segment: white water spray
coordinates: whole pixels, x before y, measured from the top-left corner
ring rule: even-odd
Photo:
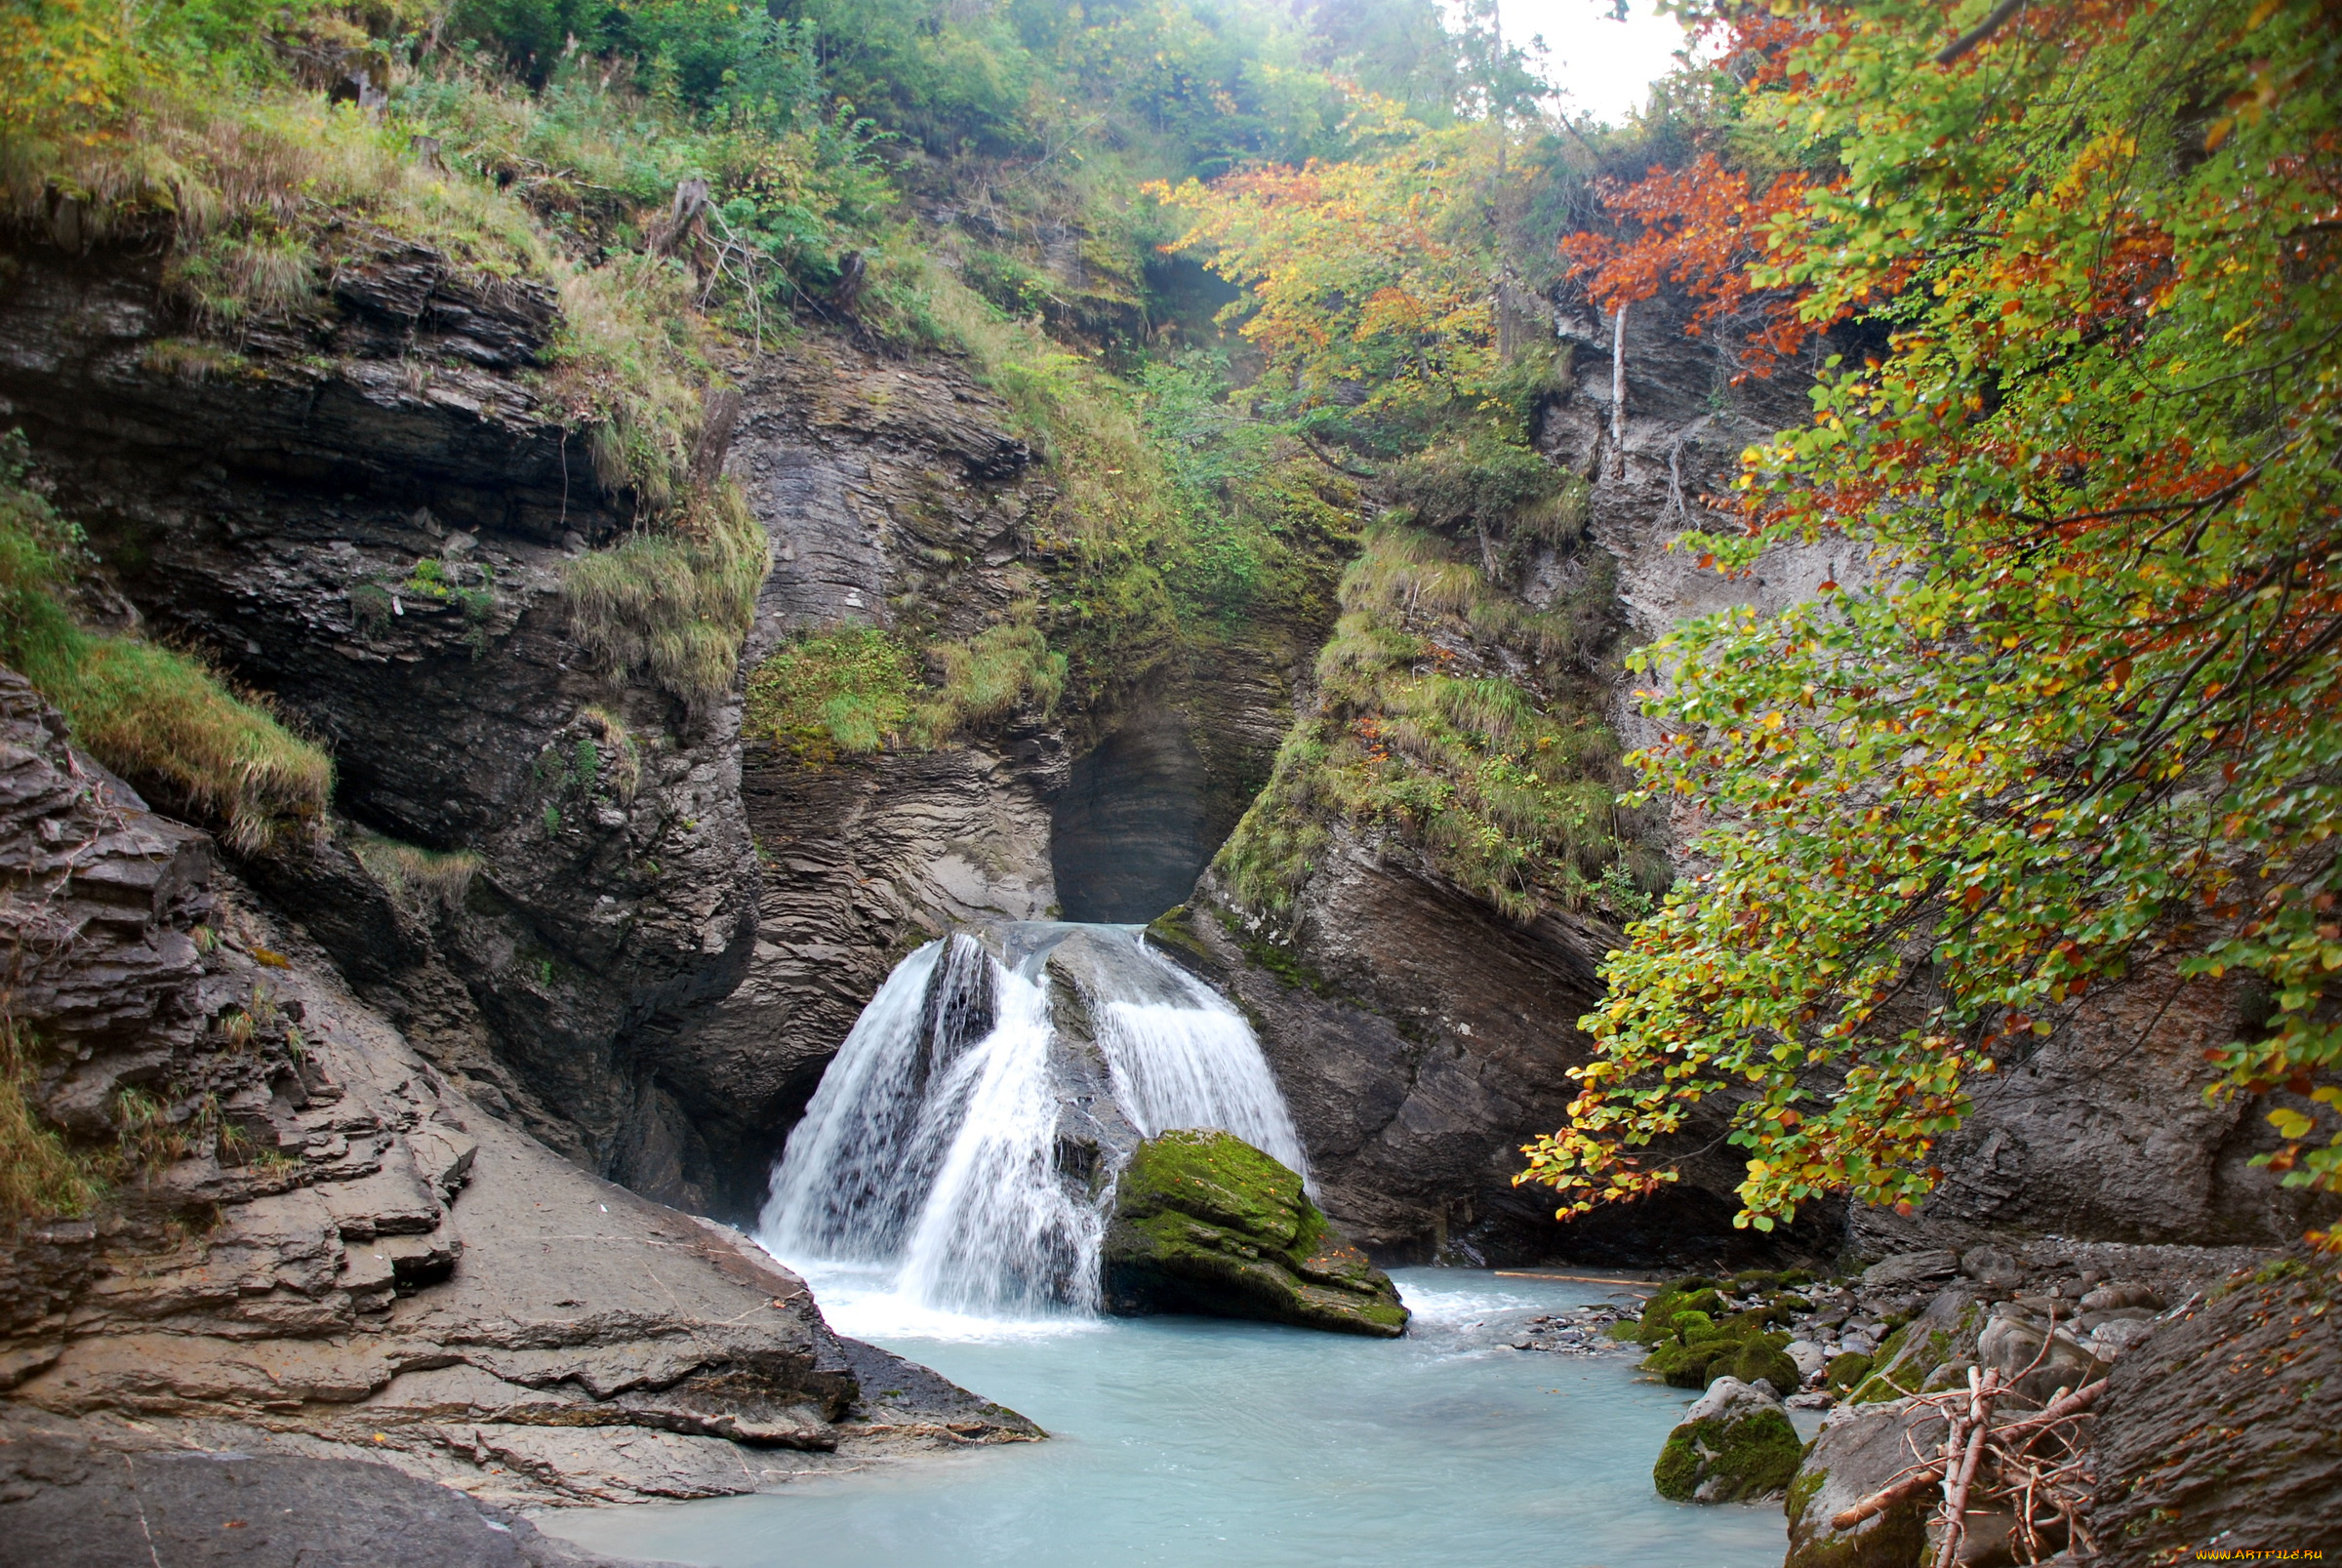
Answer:
[[[1240,1014],[1201,983],[1149,950],[1136,928],[1050,924],[1011,928],[1012,967],[965,935],[928,944],[903,961],[865,1009],[788,1141],[764,1215],[759,1239],[780,1258],[820,1274],[855,1266],[896,1305],[988,1319],[1077,1318],[1096,1311],[1103,1205],[1124,1144],[1173,1128],[1223,1128],[1307,1175],[1301,1143],[1256,1038]],[[1095,1024],[1111,1108],[1095,1106],[1076,1044],[1061,1039],[1051,1017],[1049,954],[1066,943],[1079,943],[1081,988]]]

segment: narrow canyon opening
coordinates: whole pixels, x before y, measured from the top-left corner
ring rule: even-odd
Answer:
[[[1096,747],[1073,763],[1068,783],[1052,808],[1052,861],[1062,918],[1078,922],[1125,923],[1149,921],[1186,900],[1226,833],[1211,822],[1205,803],[1207,777],[1204,759],[1190,740],[1179,715],[1168,707],[1152,706],[1137,712]]]

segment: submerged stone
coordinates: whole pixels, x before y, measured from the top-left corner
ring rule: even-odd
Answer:
[[[1141,1144],[1121,1175],[1103,1255],[1103,1296],[1109,1310],[1125,1316],[1171,1311],[1257,1319],[1339,1332],[1393,1338],[1403,1333],[1409,1314],[1388,1277],[1343,1238],[1311,1201],[1295,1172],[1231,1134],[1205,1130],[1173,1130]]]
[[[1802,1447],[1779,1399],[1731,1376],[1717,1379],[1670,1435],[1652,1473],[1657,1491],[1671,1501],[1710,1503],[1736,1502],[1782,1492],[1797,1472]]]

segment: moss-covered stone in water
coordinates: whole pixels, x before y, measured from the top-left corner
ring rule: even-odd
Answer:
[[[1647,1345],[1657,1344],[1664,1339],[1681,1337],[1674,1323],[1677,1315],[1688,1310],[1705,1314],[1721,1309],[1722,1298],[1715,1288],[1715,1282],[1702,1276],[1696,1276],[1671,1284],[1648,1302],[1629,1337]]]
[[[1679,1342],[1671,1341],[1658,1346],[1640,1364],[1640,1369],[1656,1375],[1669,1386],[1699,1389],[1707,1385],[1707,1365],[1717,1356],[1735,1348],[1731,1342],[1706,1341],[1687,1346]]]
[[[1387,1277],[1337,1233],[1308,1197],[1298,1175],[1231,1134],[1179,1129],[1143,1144],[1121,1175],[1104,1253],[1104,1291],[1109,1310],[1124,1313],[1179,1311],[1261,1319],[1389,1338],[1402,1333],[1409,1315]]]
[[[1652,1471],[1659,1494],[1675,1502],[1736,1502],[1779,1492],[1789,1485],[1799,1466],[1803,1448],[1785,1410],[1736,1379],[1719,1380],[1670,1435]]]

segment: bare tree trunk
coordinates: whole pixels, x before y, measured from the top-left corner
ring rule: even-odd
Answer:
[[[1625,366],[1625,341],[1628,305],[1623,302],[1618,307],[1614,320],[1610,435],[1613,468],[1618,473],[1623,474],[1625,462],[1624,443],[1626,421],[1627,381]]]

